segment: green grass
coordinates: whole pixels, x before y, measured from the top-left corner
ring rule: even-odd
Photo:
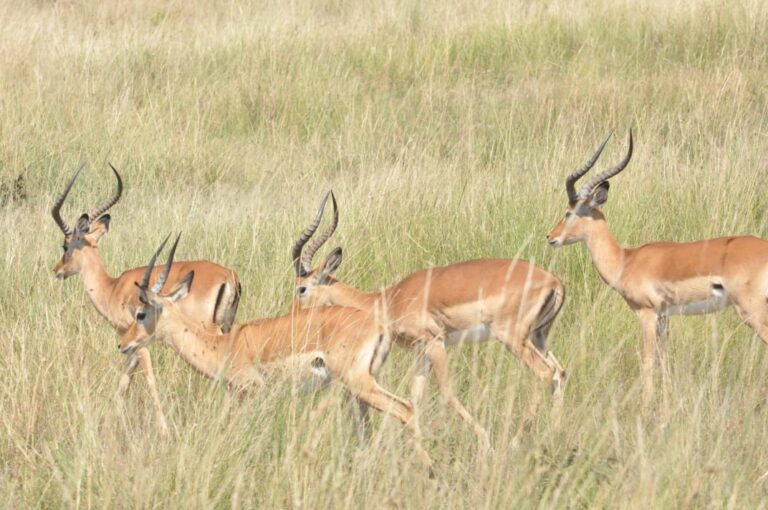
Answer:
[[[768,355],[762,342],[730,312],[699,318],[673,319],[653,414],[639,413],[639,325],[628,307],[600,281],[582,245],[552,252],[543,237],[565,208],[564,177],[587,158],[609,130],[617,131],[602,160],[607,165],[623,156],[625,130],[635,129],[637,151],[628,170],[614,181],[606,213],[616,237],[627,246],[659,239],[690,240],[728,234],[768,235],[768,86],[768,9],[763,2],[580,2],[298,1],[242,5],[232,2],[0,2],[0,217],[4,226],[0,270],[0,500],[8,507],[422,507],[426,508],[601,507],[765,507],[768,496],[767,426]],[[398,423],[376,417],[371,444],[358,446],[340,390],[307,396],[290,384],[278,384],[242,401],[229,399],[223,387],[200,377],[163,346],[152,347],[161,395],[174,433],[169,441],[159,439],[145,383],[138,377],[124,404],[114,397],[123,360],[116,350],[117,336],[92,307],[77,277],[62,283],[51,274],[63,240],[48,212],[53,199],[81,160],[89,164],[62,211],[70,222],[113,189],[107,160],[122,170],[127,188],[101,249],[112,274],[145,263],[167,231],[183,231],[179,257],[211,259],[237,270],[244,284],[240,321],[286,313],[292,290],[290,248],[326,189],[333,188],[341,205],[341,225],[331,244],[346,250],[340,278],[364,288],[378,288],[423,267],[481,257],[522,256],[560,275],[569,292],[550,344],[570,374],[562,423],[554,424],[542,411],[519,450],[508,445],[534,389],[531,375],[499,345],[469,346],[450,350],[452,376],[460,398],[490,432],[496,453],[482,461],[473,434],[431,393],[421,420],[440,480],[435,486],[425,478]],[[406,397],[412,357],[397,349],[381,375],[385,386]],[[25,193],[13,193],[22,174]]]

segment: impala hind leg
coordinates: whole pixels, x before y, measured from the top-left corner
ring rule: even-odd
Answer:
[[[432,462],[430,457],[422,445],[422,434],[410,403],[383,389],[372,376],[363,381],[359,381],[355,384],[347,383],[350,388],[361,402],[380,411],[394,416],[407,428],[412,432],[414,444],[414,449],[419,459],[428,470],[430,478],[434,478]]]
[[[472,427],[479,440],[484,452],[490,452],[491,446],[488,434],[484,428],[477,422],[456,397],[453,391],[448,370],[448,363],[445,345],[443,341],[437,339],[429,342],[425,349],[424,355],[429,362],[434,372],[440,394],[459,415],[462,419]]]
[[[523,418],[513,440],[513,444],[517,445],[521,443],[523,435],[530,429],[537,414],[544,394],[549,388],[553,393],[553,401],[551,415],[554,422],[558,423],[562,410],[563,388],[565,377],[565,373],[560,364],[550,351],[544,354],[531,342],[525,341],[522,346],[519,353],[515,353],[536,376],[535,388],[531,395],[530,401]]]
[[[158,391],[157,392],[156,382],[149,352],[145,346],[136,350],[135,354],[144,373],[148,387],[154,403],[161,437],[167,437],[168,433],[168,428],[165,416],[163,412]]]
[[[358,407],[357,420],[357,426],[358,437],[362,445],[363,444],[367,444],[370,434],[371,424],[370,426],[369,406],[368,404],[358,399],[357,402]]]
[[[733,302],[735,308],[740,318],[768,345],[768,304],[765,297],[757,295],[746,299],[737,300]]]

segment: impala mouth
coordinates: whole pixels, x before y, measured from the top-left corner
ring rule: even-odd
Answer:
[[[130,355],[129,356],[133,354],[137,347],[136,345],[130,345],[128,346],[119,348],[121,354],[128,355]]]
[[[65,269],[54,269],[55,278],[59,280],[65,280],[74,274],[76,273],[68,271]]]
[[[549,246],[555,248],[562,246],[564,244],[558,239],[549,239],[548,242]]]

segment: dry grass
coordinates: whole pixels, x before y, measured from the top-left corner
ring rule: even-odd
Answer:
[[[606,214],[618,239],[629,245],[656,239],[687,240],[722,234],[768,235],[768,87],[768,9],[763,2],[585,2],[298,1],[241,5],[233,2],[0,2],[0,216],[6,226],[0,269],[0,499],[9,507],[425,507],[766,507],[768,481],[757,481],[767,470],[766,347],[729,312],[703,318],[673,319],[654,416],[643,418],[637,410],[639,326],[619,297],[600,282],[583,246],[552,252],[542,242],[565,205],[563,176],[586,158],[609,129],[635,128],[637,149],[630,169],[615,181]],[[139,379],[122,405],[114,397],[121,362],[115,334],[90,305],[77,277],[61,284],[50,273],[62,239],[48,212],[52,198],[81,160],[89,165],[63,211],[72,220],[112,188],[106,160],[122,169],[128,188],[101,248],[112,273],[144,263],[167,231],[184,231],[180,256],[210,259],[237,269],[246,287],[239,320],[285,313],[291,296],[290,246],[324,191],[332,187],[340,200],[343,220],[334,241],[346,249],[340,278],[373,289],[419,268],[477,257],[521,255],[555,271],[569,287],[567,303],[551,345],[570,373],[563,421],[557,426],[542,412],[520,450],[508,446],[532,389],[530,375],[498,345],[453,349],[450,362],[460,398],[491,432],[496,454],[483,462],[471,431],[433,398],[422,421],[441,481],[435,487],[424,477],[398,424],[378,418],[370,445],[357,445],[339,390],[308,396],[286,383],[242,402],[229,400],[223,388],[200,377],[160,345],[152,349],[174,438],[159,440],[144,383]],[[383,375],[386,386],[406,396],[410,357],[396,350]],[[603,158],[607,162],[620,158],[624,142],[613,141]]]

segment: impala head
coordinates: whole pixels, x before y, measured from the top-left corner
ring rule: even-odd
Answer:
[[[149,280],[157,258],[162,251],[170,236],[166,238],[152,257],[146,268],[142,282],[135,282],[141,304],[137,309],[134,316],[135,320],[121,337],[117,348],[124,354],[130,354],[136,349],[147,345],[155,340],[155,335],[158,323],[162,316],[163,312],[188,294],[194,277],[194,272],[190,271],[187,275],[178,282],[170,292],[161,294],[169,273],[180,236],[178,235],[170,251],[165,267],[151,288],[149,286]]]
[[[335,230],[338,224],[339,215],[336,201],[332,191],[329,191],[322,200],[313,221],[294,245],[292,255],[296,277],[294,299],[298,301],[301,307],[322,306],[332,304],[326,291],[329,285],[336,282],[333,275],[341,263],[342,259],[342,251],[339,246],[333,250],[322,265],[317,268],[312,269],[312,258],[321,246],[328,240]],[[325,205],[330,195],[332,201],[333,211],[333,218],[332,223],[307,249],[303,251],[304,246],[313,236],[321,222]]]
[[[90,257],[95,254],[100,238],[109,230],[110,216],[104,213],[119,201],[123,188],[121,177],[115,168],[109,164],[117,179],[117,189],[115,194],[98,205],[89,212],[81,215],[73,228],[65,222],[60,213],[61,208],[69,192],[83,167],[79,168],[67,184],[64,190],[57,198],[53,206],[51,213],[54,220],[64,234],[63,255],[53,268],[56,278],[65,279],[80,272]]]
[[[566,188],[568,203],[564,216],[546,236],[551,247],[558,247],[584,240],[587,236],[595,221],[605,220],[601,208],[607,202],[609,186],[608,179],[618,174],[625,169],[631,158],[633,150],[633,142],[632,133],[630,128],[628,139],[628,151],[625,157],[620,163],[609,169],[596,175],[582,186],[578,193],[575,188],[576,182],[590,170],[601,154],[610,136],[603,142],[585,165],[568,176],[566,180]]]

